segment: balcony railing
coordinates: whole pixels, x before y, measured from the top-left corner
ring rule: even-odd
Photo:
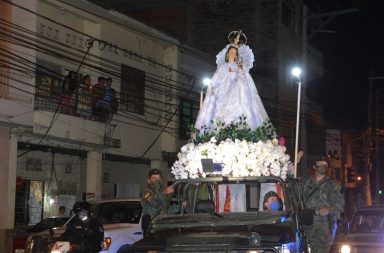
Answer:
[[[54,112],[65,114],[86,119],[105,123],[109,123],[113,116],[114,112],[112,112],[111,108],[107,106],[100,103],[92,103],[91,97],[82,95],[75,94],[69,95],[54,95],[48,96],[44,94],[37,92],[35,96],[35,104],[34,106],[35,110]]]

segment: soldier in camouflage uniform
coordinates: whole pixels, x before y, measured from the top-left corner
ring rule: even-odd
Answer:
[[[303,196],[305,208],[313,210],[313,224],[305,228],[305,230],[311,250],[311,253],[328,253],[333,242],[335,233],[337,228],[337,217],[342,210],[344,203],[344,199],[340,191],[340,187],[333,182],[326,174],[328,167],[328,163],[324,160],[315,161],[314,167],[315,171],[315,176],[309,178],[303,182]]]
[[[165,205],[165,199],[167,194],[173,193],[174,190],[172,186],[169,186],[164,189],[163,190],[162,174],[160,170],[156,169],[151,169],[148,174],[147,185],[143,192],[142,197],[142,205],[143,211],[142,224],[143,234],[145,235],[149,227],[149,224],[152,218],[161,212],[162,209]]]

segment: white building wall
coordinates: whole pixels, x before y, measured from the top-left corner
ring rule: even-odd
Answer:
[[[3,86],[1,90],[4,91],[9,90],[0,96],[0,115],[5,116],[0,118],[0,122],[4,122],[8,124],[17,125],[31,125],[33,113],[33,103],[34,85],[35,81],[34,76],[34,72],[27,68],[20,67],[20,59],[14,56],[12,56],[10,61],[11,69],[0,67],[0,86]],[[19,43],[23,45],[22,37],[18,37],[16,28],[11,28],[12,25],[20,26],[33,31],[35,27],[37,17],[19,8],[11,8],[9,29],[3,32],[10,32],[6,35],[12,35],[14,40],[20,40]],[[8,55],[16,54],[21,56],[33,64],[36,58],[36,54],[35,50],[17,44],[2,42],[1,44],[3,52]],[[15,4],[20,5],[33,11],[36,10],[36,1],[32,0],[27,2],[20,0],[13,1]],[[9,61],[8,57],[5,61]]]
[[[120,72],[121,64],[125,64],[143,71],[148,74],[160,76],[160,80],[165,74],[166,70],[160,66],[148,62],[138,57],[133,57],[120,49],[136,52],[141,56],[155,61],[161,64],[168,64],[177,69],[177,47],[158,39],[146,35],[142,33],[108,21],[109,13],[101,17],[82,12],[67,5],[56,1],[39,1],[39,12],[52,19],[76,30],[72,31],[43,18],[38,18],[38,27],[44,26],[45,32],[41,35],[48,37],[48,30],[58,30],[57,41],[71,45],[71,40],[78,46],[81,37],[85,43],[86,37],[80,33],[85,33],[98,39],[106,41],[114,46],[110,47],[96,41],[90,51],[90,55],[85,62],[97,62],[94,55],[107,59],[108,62],[99,61],[102,67],[110,71],[111,75],[83,66],[80,71],[81,73],[90,74],[93,82],[97,82],[97,77],[101,75],[113,78],[113,87],[118,93],[120,89]],[[144,115],[137,115],[120,111],[115,117],[116,122],[113,121],[112,138],[121,139],[121,149],[110,149],[106,152],[134,157],[142,155],[145,150],[155,140],[161,128],[155,123],[159,122],[160,115],[156,116],[163,109],[161,104],[149,100],[163,101],[163,96],[146,89],[145,96],[149,99],[146,103],[148,112]],[[100,144],[100,136],[103,137],[108,130],[101,124],[96,123],[97,126],[90,127],[91,122],[82,122],[79,118],[72,120],[66,119],[59,127],[54,125],[50,131],[51,136]],[[62,65],[62,74],[64,75],[66,69],[76,70],[78,65],[70,61],[56,58],[38,52],[38,58],[42,61],[51,62],[57,65]],[[168,142],[175,143],[174,137],[166,136],[170,141],[165,140],[157,142],[145,156],[152,159],[161,159],[162,143],[167,142],[167,150],[176,151],[173,143],[170,147]],[[35,124],[34,133],[43,134],[52,119],[51,115],[38,114],[35,118]],[[176,81],[177,75],[173,74],[172,78]],[[148,125],[143,120],[154,123]],[[78,54],[79,58],[84,55]],[[158,109],[149,109],[153,107]],[[138,120],[132,119],[136,117]]]

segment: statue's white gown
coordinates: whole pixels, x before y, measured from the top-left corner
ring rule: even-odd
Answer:
[[[239,55],[243,60],[243,69],[238,68],[236,63],[231,63],[225,62],[225,56],[229,46],[228,44],[217,56],[216,62],[218,67],[211,80],[211,84],[208,89],[203,105],[199,112],[195,125],[196,128],[205,132],[210,130],[214,125],[211,121],[223,121],[226,125],[234,121],[239,121],[239,117],[244,114],[249,127],[253,130],[260,126],[268,117],[249,71],[253,66],[254,56],[252,50],[246,45],[242,45],[238,50]],[[206,130],[202,129],[207,126]]]

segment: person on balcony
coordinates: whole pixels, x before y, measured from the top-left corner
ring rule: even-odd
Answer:
[[[101,76],[99,77],[98,78],[98,83],[97,83],[94,85],[93,85],[91,93],[92,103],[92,110],[93,118],[97,120],[100,118],[99,112],[97,108],[97,102],[102,98],[104,94],[105,79],[106,78]]]
[[[104,90],[102,98],[98,101],[96,105],[97,109],[99,112],[103,121],[105,120],[105,121],[111,118],[112,114],[112,107],[113,103],[116,99],[116,91],[111,87],[112,85],[112,78],[107,78],[106,81],[106,85],[104,88]]]
[[[92,108],[91,91],[92,87],[91,80],[89,75],[84,75],[82,83],[79,88],[78,103],[78,111],[77,111],[80,116],[86,119],[90,119],[92,115]]]

